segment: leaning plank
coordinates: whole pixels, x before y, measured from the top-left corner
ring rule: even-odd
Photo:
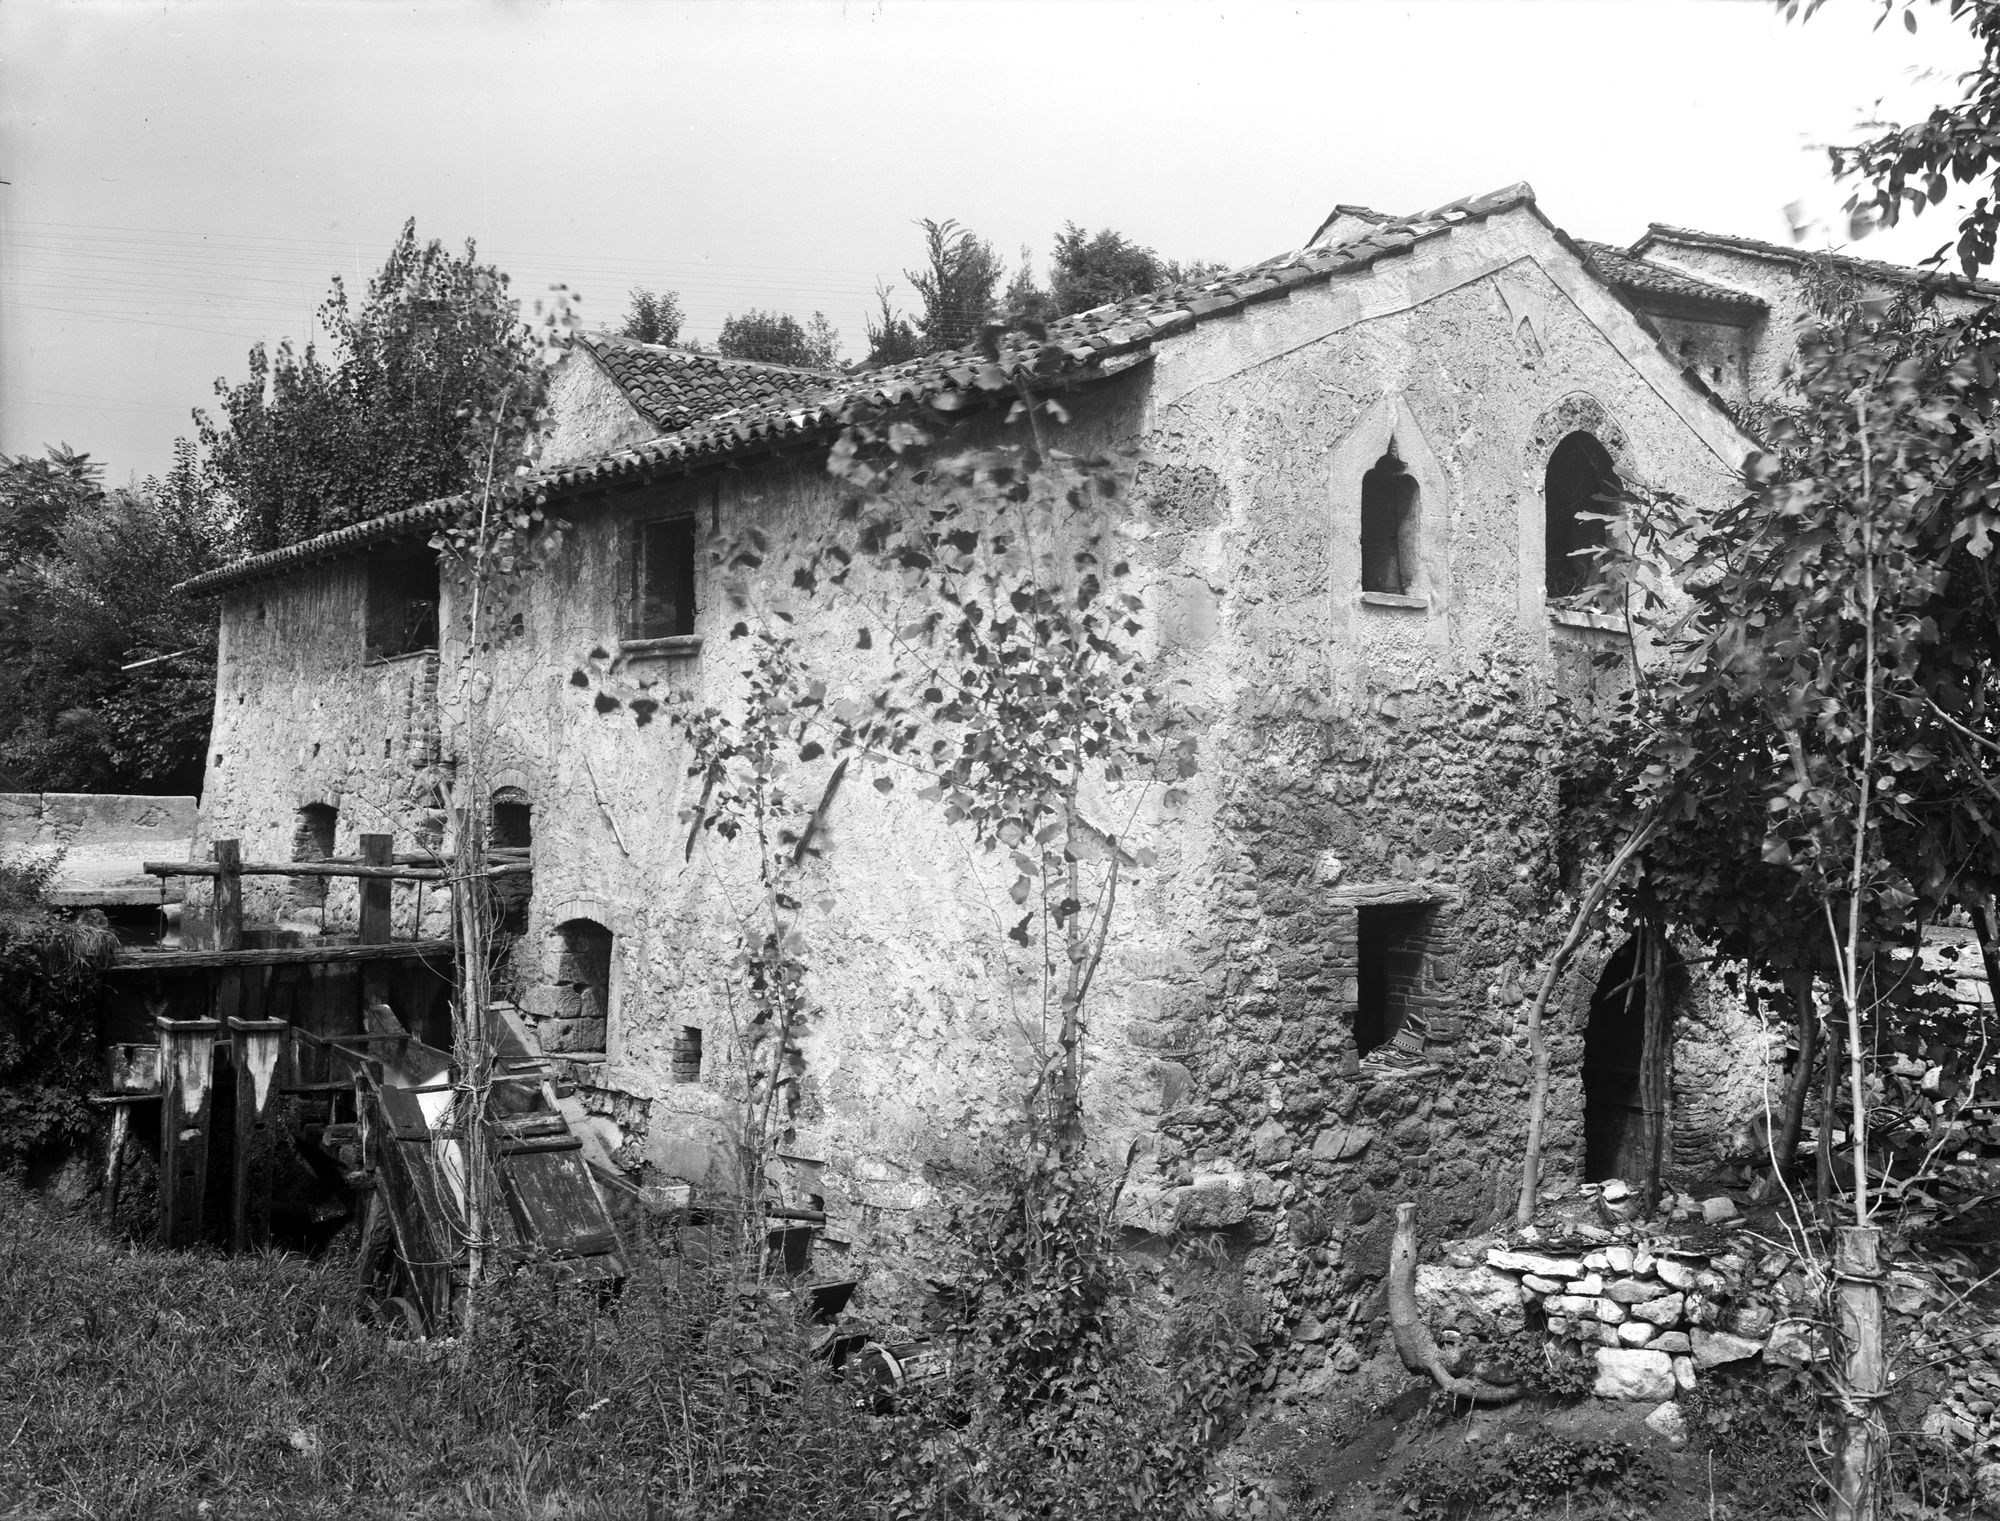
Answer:
[[[197,968],[362,962],[378,960],[429,959],[448,961],[455,955],[455,943],[447,938],[367,945],[351,944],[249,949],[225,952],[210,950],[154,950],[135,948],[122,951],[110,971],[172,971]]]

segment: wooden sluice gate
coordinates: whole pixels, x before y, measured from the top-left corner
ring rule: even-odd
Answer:
[[[491,1071],[479,1127],[469,1133],[461,1118],[474,1096],[453,1063],[453,1010],[460,988],[453,940],[391,940],[389,892],[395,880],[450,881],[448,871],[396,861],[386,836],[364,836],[362,862],[242,864],[234,841],[217,842],[214,862],[146,863],[148,872],[216,878],[212,946],[126,950],[111,969],[105,1003],[105,1089],[93,1099],[110,1113],[104,1196],[107,1219],[116,1213],[128,1154],[136,1145],[158,1158],[158,1240],[173,1248],[209,1241],[247,1252],[268,1246],[288,1189],[335,1200],[361,1217],[360,1280],[422,1335],[446,1329],[473,1262],[467,1180],[475,1166],[491,1204],[484,1226],[486,1260],[501,1265],[539,1261],[563,1279],[621,1280],[626,1272],[620,1242],[588,1163],[581,1104],[558,1089],[556,1069],[522,1041],[512,1005],[488,1004],[479,1021]],[[363,880],[358,942],[247,946],[241,920],[241,876],[301,874],[359,876]],[[525,871],[509,862],[484,875]]]

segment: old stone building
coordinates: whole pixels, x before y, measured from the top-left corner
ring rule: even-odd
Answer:
[[[1595,652],[1623,652],[1624,624],[1575,605],[1588,580],[1593,504],[1614,477],[1711,505],[1735,492],[1751,439],[1737,419],[1775,381],[1796,303],[1794,266],[1733,241],[1656,229],[1630,251],[1572,242],[1519,186],[1407,218],[1341,207],[1303,248],[1232,275],[1063,319],[1032,355],[1038,386],[1062,390],[1077,439],[1143,444],[1144,582],[1158,669],[1201,734],[1201,772],[1180,804],[1145,803],[1135,828],[1160,854],[1125,894],[1090,1045],[1089,1107],[1106,1156],[1136,1156],[1124,1207],[1135,1230],[1226,1229],[1295,1320],[1367,1310],[1397,1197],[1422,1198],[1429,1231],[1469,1229],[1511,1199],[1526,1120],[1522,1006],[1557,913],[1548,705],[1588,699]],[[510,637],[472,658],[463,595],[425,545],[450,504],[421,504],[229,567],[187,587],[220,605],[220,670],[199,842],[234,836],[252,860],[350,851],[361,832],[436,841],[449,806],[487,809],[496,838],[532,851],[532,889],[511,903],[519,997],[549,1049],[566,1052],[621,1157],[653,1176],[721,1183],[734,1132],[735,894],[747,867],[714,842],[687,851],[685,746],[672,725],[607,720],[568,676],[597,647],[683,705],[730,704],[743,662],[699,539],[712,526],[800,526],[835,504],[823,457],[849,399],[916,400],[967,391],[974,361],[948,354],[857,377],[830,377],[599,338],[563,361],[542,472],[566,537],[519,593]],[[1024,1055],[987,869],[921,800],[850,786],[830,809],[811,959],[816,1004],[795,1170],[830,1216],[822,1250],[884,1265],[1010,1120]],[[1615,1172],[1634,1093],[1610,946],[1577,968],[1556,1012],[1552,1174]],[[1674,1101],[1682,1133],[1711,1133],[1754,1093],[1763,1046],[1695,988],[1679,1012]],[[352,926],[353,884],[311,894],[277,879],[252,880],[251,915],[313,933]],[[804,607],[797,631],[835,680],[864,669],[850,629]],[[404,925],[442,907],[399,887]]]

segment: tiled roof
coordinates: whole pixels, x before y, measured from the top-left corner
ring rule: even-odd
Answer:
[[[1148,354],[1156,340],[1370,267],[1453,229],[1534,202],[1532,188],[1522,183],[1391,222],[1337,248],[1296,250],[1222,276],[1127,299],[1054,321],[1041,341],[1014,334],[1003,341],[997,361],[975,351],[944,352],[828,382],[821,390],[709,415],[673,433],[527,479],[515,489],[542,503],[769,452],[789,444],[831,437],[853,405],[890,406],[919,399],[945,411],[981,402],[1019,382],[1041,391],[1114,373]],[[432,501],[238,562],[183,582],[176,590],[200,596],[392,539],[412,537],[440,526],[468,502],[462,496]]]
[[[838,377],[832,373],[698,353],[642,343],[610,334],[592,334],[581,339],[581,344],[646,419],[663,432],[675,432],[700,418],[731,409],[775,404],[823,391]]]
[[[1754,294],[1725,287],[1673,269],[1650,263],[1614,245],[1578,240],[1577,244],[1602,279],[1642,300],[1651,299],[1708,306],[1742,314],[1745,319],[1767,310],[1767,302]]]
[[[1638,256],[1652,242],[1724,249],[1801,265],[1824,261],[1861,279],[1896,285],[1929,287],[1950,293],[1991,298],[2000,296],[2000,283],[1846,255],[1798,249],[1751,238],[1686,229],[1663,224],[1650,224],[1646,234],[1628,252]]]

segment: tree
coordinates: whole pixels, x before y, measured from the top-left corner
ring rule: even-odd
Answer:
[[[172,594],[175,583],[224,563],[238,551],[233,526],[201,473],[191,443],[181,442],[174,471],[132,490],[105,491],[98,467],[85,456],[59,447],[41,459],[0,457],[0,702],[9,718],[0,746],[0,768],[11,786],[36,790],[137,792],[194,791],[200,788],[214,693],[214,627],[210,609]]]
[[[677,345],[685,317],[676,291],[657,293],[635,287],[629,293],[630,307],[619,333],[625,338],[644,343],[663,346]]]
[[[235,385],[217,380],[222,419],[195,414],[208,472],[238,511],[247,548],[263,550],[466,489],[487,466],[491,434],[475,421],[528,383],[536,352],[502,272],[478,261],[470,239],[462,255],[451,255],[437,239],[419,246],[413,220],[406,223],[357,311],[337,275],[318,316],[331,341],[327,359],[310,343],[299,353],[287,340],[271,355],[260,343],[249,352],[249,378]],[[518,453],[500,463],[504,475],[527,456]]]
[[[919,356],[924,351],[916,329],[910,319],[892,306],[889,296],[894,287],[877,285],[879,320],[867,320],[865,331],[869,347],[862,367],[872,369],[901,363]]]
[[[916,323],[928,353],[969,347],[991,314],[1002,267],[991,245],[950,219],[940,222],[923,219],[926,263],[925,270],[904,272],[923,300],[924,312]]]
[[[815,312],[810,324],[803,326],[791,315],[753,309],[746,314],[729,316],[723,324],[717,341],[717,352],[725,357],[820,370],[838,368],[839,335],[821,312]]]
[[[1873,205],[1885,226],[1895,226],[1905,212],[1915,215],[1942,201],[1953,183],[2000,188],[2000,5],[1993,0],[1943,0],[1950,20],[1965,24],[1983,49],[1980,64],[1965,75],[1959,103],[1936,107],[1924,121],[1910,126],[1892,126],[1861,142],[1828,148],[1835,177],[1857,180],[1860,186],[1848,203],[1850,211]],[[2000,194],[1983,194],[1960,221],[1954,250],[1963,273],[1971,278],[1993,261],[2000,232]],[[1787,14],[1811,16],[1821,0],[1791,0]],[[1912,32],[1918,28],[1913,0],[1903,0],[1903,23]],[[1883,4],[1884,20],[1893,7]]]
[[[1155,251],[1136,244],[1111,229],[1102,229],[1093,238],[1071,221],[1055,238],[1050,277],[1050,292],[1056,315],[1068,315],[1154,291],[1162,283],[1162,265]]]

